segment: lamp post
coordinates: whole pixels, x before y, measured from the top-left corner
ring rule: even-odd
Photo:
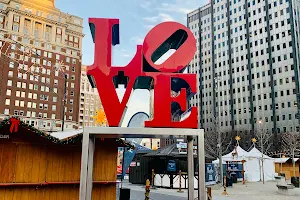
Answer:
[[[262,156],[261,160],[262,159],[261,163],[262,161],[262,171],[261,169],[262,173],[262,181],[264,185],[264,150],[263,139],[262,124],[263,124],[262,120],[259,120],[258,122],[259,126],[260,136],[260,141]]]
[[[66,98],[67,83],[67,74],[64,74],[64,93],[63,102],[62,117],[62,131],[64,131],[65,117],[65,112]]]
[[[218,134],[218,146],[217,146],[219,150],[218,155],[219,155],[219,159],[220,175],[220,180],[221,184],[223,180],[223,172],[222,155],[222,143],[221,139],[220,122],[220,104],[218,101],[218,114],[216,115],[215,116],[217,122],[216,123],[216,130]],[[219,77],[216,77],[214,78],[215,82],[215,93],[218,94],[219,88]],[[216,94],[215,96],[217,96]]]

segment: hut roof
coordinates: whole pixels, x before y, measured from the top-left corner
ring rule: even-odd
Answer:
[[[176,146],[176,143],[170,145],[160,149],[154,150],[145,155],[146,156],[176,156],[174,155],[179,154],[179,152]]]
[[[155,157],[163,156],[176,157],[186,157],[187,155],[187,153],[180,153],[177,147],[177,144],[175,143],[160,149],[151,151],[151,152],[144,155],[144,156]],[[206,154],[206,158],[209,159],[214,159],[207,155]],[[194,154],[195,157],[198,155]]]
[[[47,133],[49,132],[44,132],[28,124],[16,117],[9,117],[0,122],[0,130],[4,128],[9,129],[9,128],[11,124],[11,119],[15,119],[20,120],[19,126],[31,132],[35,135],[45,139],[53,143],[58,144],[70,144],[81,143],[83,134],[83,130],[82,129],[67,131],[59,132]],[[120,139],[116,139],[116,143],[117,142],[119,146],[133,148],[133,146],[129,143],[124,140]]]
[[[292,163],[293,161],[293,159],[291,158],[275,158],[275,161],[273,162],[278,163]],[[295,163],[299,163],[300,162],[300,158],[294,158]]]

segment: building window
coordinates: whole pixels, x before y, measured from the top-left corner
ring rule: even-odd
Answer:
[[[13,77],[13,71],[9,71],[8,73],[8,77]]]
[[[24,34],[28,34],[29,35],[30,34],[31,26],[31,21],[29,19],[25,19],[24,24],[24,32],[23,30]]]
[[[52,29],[52,27],[47,25],[46,24],[46,28],[45,37],[46,41],[51,41]],[[47,46],[48,48],[48,45]]]
[[[9,109],[5,109],[4,112],[5,115],[9,115]]]
[[[15,100],[15,106],[19,106],[20,105],[20,101],[19,100]]]
[[[14,20],[12,21],[19,23],[20,21],[20,16],[16,15],[14,15]]]
[[[12,80],[8,80],[7,85],[8,86],[12,86]]]
[[[7,96],[11,96],[11,90],[8,89],[6,93]]]
[[[14,62],[10,62],[9,66],[10,68],[14,68]]]
[[[10,105],[10,99],[6,99],[5,104],[6,105]]]
[[[56,105],[52,105],[52,111],[56,111]]]
[[[14,59],[15,57],[15,53],[11,52],[13,53],[10,53],[10,58]]]
[[[19,30],[19,25],[16,23],[14,23],[13,26],[13,31],[18,32]]]

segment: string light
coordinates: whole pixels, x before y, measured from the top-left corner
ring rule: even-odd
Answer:
[[[26,123],[19,118],[17,117],[9,117],[0,122],[0,130],[5,127],[8,127],[10,124],[10,120],[13,118],[20,120],[20,122],[19,126],[20,126],[25,129],[32,132],[38,136],[39,136],[48,140],[56,144],[66,145],[67,144],[73,144],[80,143],[82,142],[83,134],[78,134],[78,135],[61,140],[55,137],[54,137],[47,133],[39,130],[32,126]],[[129,143],[124,140],[118,138],[116,141],[119,146],[123,146],[127,147],[131,149],[135,149],[135,146]]]

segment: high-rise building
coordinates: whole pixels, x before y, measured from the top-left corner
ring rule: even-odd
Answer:
[[[193,98],[190,103],[195,106],[199,106],[199,120],[200,126],[209,132],[214,126],[215,119],[220,119],[218,123],[222,131],[236,133],[242,131],[254,132],[260,122],[268,131],[273,131],[275,140],[278,133],[290,131],[299,128],[299,122],[297,118],[299,109],[299,62],[300,56],[299,49],[300,1],[291,0],[213,0],[212,2],[188,14],[187,19],[188,26],[197,40],[197,51],[193,60],[189,66],[189,72],[199,74],[200,93]]]
[[[0,119],[13,115],[18,116],[28,123],[44,131],[56,131],[61,130],[63,122],[65,130],[78,127],[81,62],[83,30],[83,20],[79,17],[64,13],[54,6],[54,0],[0,0],[0,48],[1,52],[0,63]]]
[[[79,125],[80,127],[89,126],[99,126],[99,124],[96,124],[96,119],[94,118],[96,115],[96,111],[99,111],[102,106],[101,105],[100,97],[96,88],[92,88],[88,79],[86,72],[86,66],[82,66],[81,71],[81,81],[80,96],[80,100],[79,121]]]

